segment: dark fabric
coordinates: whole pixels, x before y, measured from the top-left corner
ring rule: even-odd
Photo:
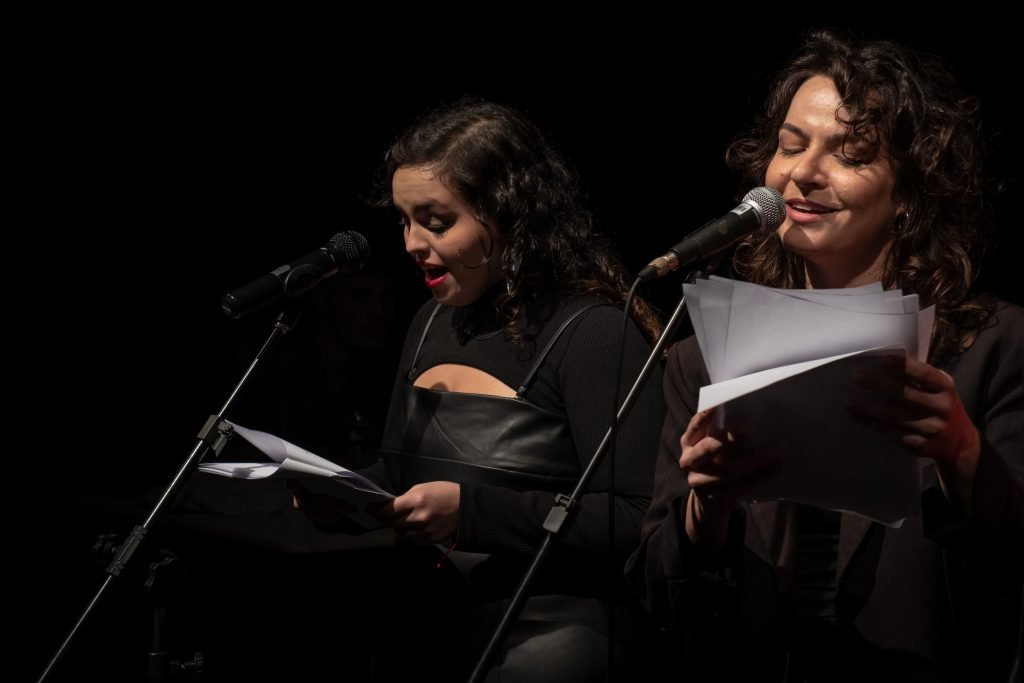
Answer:
[[[440,556],[435,548],[403,549],[402,555],[422,558],[417,562],[399,558],[389,612],[391,616],[380,642],[387,643],[376,658],[381,680],[428,672],[432,675],[461,674],[444,680],[462,680],[497,624],[505,598],[510,596],[543,538],[543,523],[554,502],[554,492],[569,492],[605,434],[612,414],[622,310],[589,296],[555,301],[549,316],[530,325],[525,346],[512,342],[498,324],[490,296],[471,307],[440,309],[424,338],[423,333],[436,304],[427,302],[408,331],[392,401],[383,457],[391,463],[367,473],[399,493],[415,482],[437,479],[457,481],[461,489],[456,551],[436,569]],[[594,609],[607,594],[609,544],[613,547],[620,566],[639,540],[639,525],[650,498],[658,431],[664,412],[660,365],[649,379],[620,433],[615,462],[615,538],[611,544],[608,533],[609,465],[607,457],[579,501],[579,513],[538,572],[526,618],[517,623],[506,644],[500,680],[602,680],[608,635],[603,615]],[[451,363],[477,368],[515,389],[523,382],[562,323],[590,305],[555,341],[519,400],[409,389],[415,378],[431,367]],[[645,643],[648,623],[623,584],[616,598],[625,615],[615,640]],[[623,367],[623,396],[651,350],[633,323],[628,324]],[[407,646],[417,652],[397,656]]]
[[[838,512],[802,505],[797,505],[797,555],[795,568],[794,603],[794,618],[799,621],[816,622],[830,622],[835,618],[837,579],[837,562],[840,522],[840,516]]]
[[[615,380],[611,373],[617,359],[622,310],[606,303],[585,313],[557,342],[526,393],[531,404],[566,418],[573,441],[578,467],[585,467],[605,434],[610,421]],[[591,297],[560,299],[549,320],[538,323],[533,344],[523,347],[511,342],[497,324],[493,310],[467,311],[445,307],[439,314],[425,342],[416,376],[436,364],[455,363],[480,369],[513,388],[528,374],[536,357],[561,320],[580,308],[595,302]],[[624,558],[637,546],[640,524],[650,500],[659,431],[665,414],[660,365],[648,380],[630,414],[620,429],[615,461],[615,552]],[[461,482],[458,547],[469,552],[531,554],[543,539],[543,523],[554,499],[549,491],[517,491],[499,486]],[[580,498],[580,512],[559,545],[562,550],[591,559],[602,556],[609,544],[607,519],[608,509],[609,464],[607,457],[595,473],[588,491]],[[428,301],[411,324],[398,370],[393,401],[400,401],[421,333],[435,304]],[[634,324],[628,324],[623,369],[623,396],[651,350]],[[397,492],[404,490],[378,467],[371,474]],[[389,424],[386,431],[405,428]],[[600,566],[590,573],[602,573]]]
[[[408,384],[400,387],[405,400],[395,397],[387,423],[405,427],[386,431],[382,446],[390,477],[403,490],[419,482],[446,481],[495,485],[517,490],[570,491],[582,473],[566,417],[531,404],[527,398],[528,386],[560,337],[589,308],[579,308],[557,326],[555,333],[537,356],[529,372],[517,383],[520,388],[514,398],[433,390]],[[436,316],[433,312],[420,342],[420,350],[430,335],[430,325]],[[414,376],[421,359],[418,351],[410,375]]]
[[[966,516],[948,504],[939,487],[934,466],[925,467],[921,511],[894,530],[845,513],[841,516],[837,568],[836,629],[813,636],[795,630],[788,616],[787,588],[792,577],[795,507],[785,502],[744,505],[732,517],[727,548],[715,558],[701,557],[687,541],[683,516],[689,489],[678,464],[679,439],[696,408],[698,389],[709,382],[695,339],[686,339],[671,350],[666,371],[667,419],[662,433],[653,504],[644,521],[641,545],[627,566],[628,578],[649,609],[689,649],[687,666],[694,680],[782,680],[787,667],[791,680],[1005,680],[1020,636],[1018,622],[1024,569],[1024,310],[1001,304],[991,325],[982,332],[971,348],[947,364],[967,413],[982,434],[982,451],[975,477],[973,510]]]
[[[389,467],[389,476],[401,490],[426,481],[451,481],[499,486],[517,490],[569,491],[581,472],[568,426],[563,416],[548,412],[515,399],[440,391],[408,386],[402,388],[402,399],[392,406],[391,424],[407,424],[406,430],[393,430],[385,434],[382,449]]]
[[[411,680],[467,681],[508,605],[508,600],[473,601],[464,590],[463,575],[444,563],[438,569],[435,556],[423,548],[407,550],[405,561],[397,564],[392,582],[397,588],[390,594],[392,614],[408,615],[406,619],[389,622],[377,638],[378,649],[373,658],[373,680],[406,683]],[[535,595],[528,599],[518,619],[513,623],[484,680],[488,681],[542,683],[590,682],[599,683],[607,681],[608,627],[607,603],[599,599],[560,595]],[[616,605],[616,630],[631,637],[617,637],[617,654],[623,671],[629,671],[629,680],[649,680],[650,652],[636,651],[655,639],[643,611],[624,605]]]

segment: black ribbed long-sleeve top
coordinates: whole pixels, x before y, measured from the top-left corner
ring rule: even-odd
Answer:
[[[497,320],[493,292],[470,307],[444,307],[438,313],[423,344],[415,376],[409,377],[419,341],[436,302],[428,301],[416,315],[407,334],[392,400],[402,400],[400,386],[439,364],[461,364],[484,371],[512,388],[518,387],[559,325],[576,311],[596,302],[601,304],[586,311],[561,334],[523,397],[532,404],[567,417],[582,473],[609,426],[613,408],[614,377],[622,319],[622,309],[594,297],[567,297],[558,301],[545,321],[528,329],[530,341],[525,345],[510,339]],[[665,411],[662,389],[662,368],[660,362],[645,384],[629,416],[620,427],[615,456],[615,554],[623,558],[638,545],[640,523],[650,502],[659,434]],[[535,550],[544,536],[543,523],[553,504],[553,493],[542,491],[518,491],[485,484],[461,482],[457,548],[469,552],[524,554]],[[579,553],[606,552],[608,544],[608,508],[609,464],[606,457],[581,499],[579,514],[560,542],[561,552]],[[627,324],[620,396],[625,396],[650,353],[650,347],[632,320]],[[402,425],[387,425],[386,429],[400,429]]]

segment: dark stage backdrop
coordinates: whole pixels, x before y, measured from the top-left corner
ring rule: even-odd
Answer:
[[[326,394],[349,419],[355,403],[374,421],[387,392],[405,322],[427,294],[402,249],[401,232],[392,213],[368,208],[384,150],[397,130],[434,105],[470,93],[516,106],[538,121],[578,170],[601,229],[611,236],[632,273],[699,225],[730,210],[744,192],[725,169],[722,154],[731,137],[748,125],[770,79],[808,25],[852,23],[822,12],[741,25],[670,26],[656,18],[595,36],[552,31],[421,31],[390,36],[381,28],[356,49],[351,24],[336,37],[309,37],[265,25],[255,32],[222,25],[219,30],[104,32],[37,50],[43,76],[30,82],[24,104],[29,155],[18,183],[29,205],[9,227],[35,243],[27,255],[8,249],[8,258],[22,261],[12,297],[23,315],[12,323],[20,343],[8,366],[29,381],[13,385],[13,430],[31,438],[11,455],[22,513],[33,560],[23,564],[20,586],[30,597],[28,673],[34,675],[99,582],[86,557],[95,533],[124,530],[142,519],[147,493],[166,482],[184,458],[206,416],[218,408],[244,357],[269,331],[268,315],[241,324],[223,318],[218,301],[224,292],[312,250],[340,230],[359,230],[373,243],[371,282],[336,280],[322,306],[337,300],[350,315],[310,315],[311,332],[283,345],[275,372],[241,401],[240,413],[301,443],[322,444],[333,438],[314,402]],[[875,18],[851,24],[873,36],[894,38],[945,57],[969,92],[981,96],[993,154],[990,169],[1006,189],[997,200],[998,243],[983,273],[989,289],[1021,304],[1010,244],[1019,229],[1022,145],[1015,91],[1021,64],[1017,46],[993,34],[992,23],[895,26]],[[325,343],[346,339],[350,349],[341,369],[326,365],[319,380],[336,371],[353,384],[311,389],[298,399],[288,381],[316,383]],[[115,634],[74,665],[84,671],[119,653],[115,600],[98,622]],[[666,314],[675,305],[681,279],[677,273],[648,287],[647,295]],[[275,399],[284,396],[308,419],[281,424],[274,419]],[[220,564],[208,581],[227,581],[257,567]],[[127,628],[145,632],[148,626],[132,613]],[[367,332],[363,315],[386,312]]]

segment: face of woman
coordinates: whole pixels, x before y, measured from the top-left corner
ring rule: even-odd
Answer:
[[[403,221],[406,250],[424,272],[424,281],[438,302],[451,306],[462,306],[474,302],[501,279],[501,249],[472,209],[435,177],[434,173],[425,166],[399,167],[392,179],[392,199]]]
[[[889,247],[893,222],[904,209],[894,196],[895,174],[884,148],[872,156],[869,146],[844,137],[847,127],[836,119],[840,98],[831,79],[824,76],[813,76],[802,84],[795,94],[778,135],[778,147],[766,173],[766,184],[780,191],[787,203],[787,217],[778,231],[785,247],[804,257],[809,286],[820,288],[856,286],[879,280],[885,256]]]

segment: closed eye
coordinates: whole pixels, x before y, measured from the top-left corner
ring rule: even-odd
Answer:
[[[866,160],[850,157],[843,155],[837,155],[838,162],[845,166],[853,168],[862,166],[870,162]]]
[[[432,222],[424,226],[424,227],[431,232],[439,235],[444,233],[452,227],[453,223],[449,222]]]

